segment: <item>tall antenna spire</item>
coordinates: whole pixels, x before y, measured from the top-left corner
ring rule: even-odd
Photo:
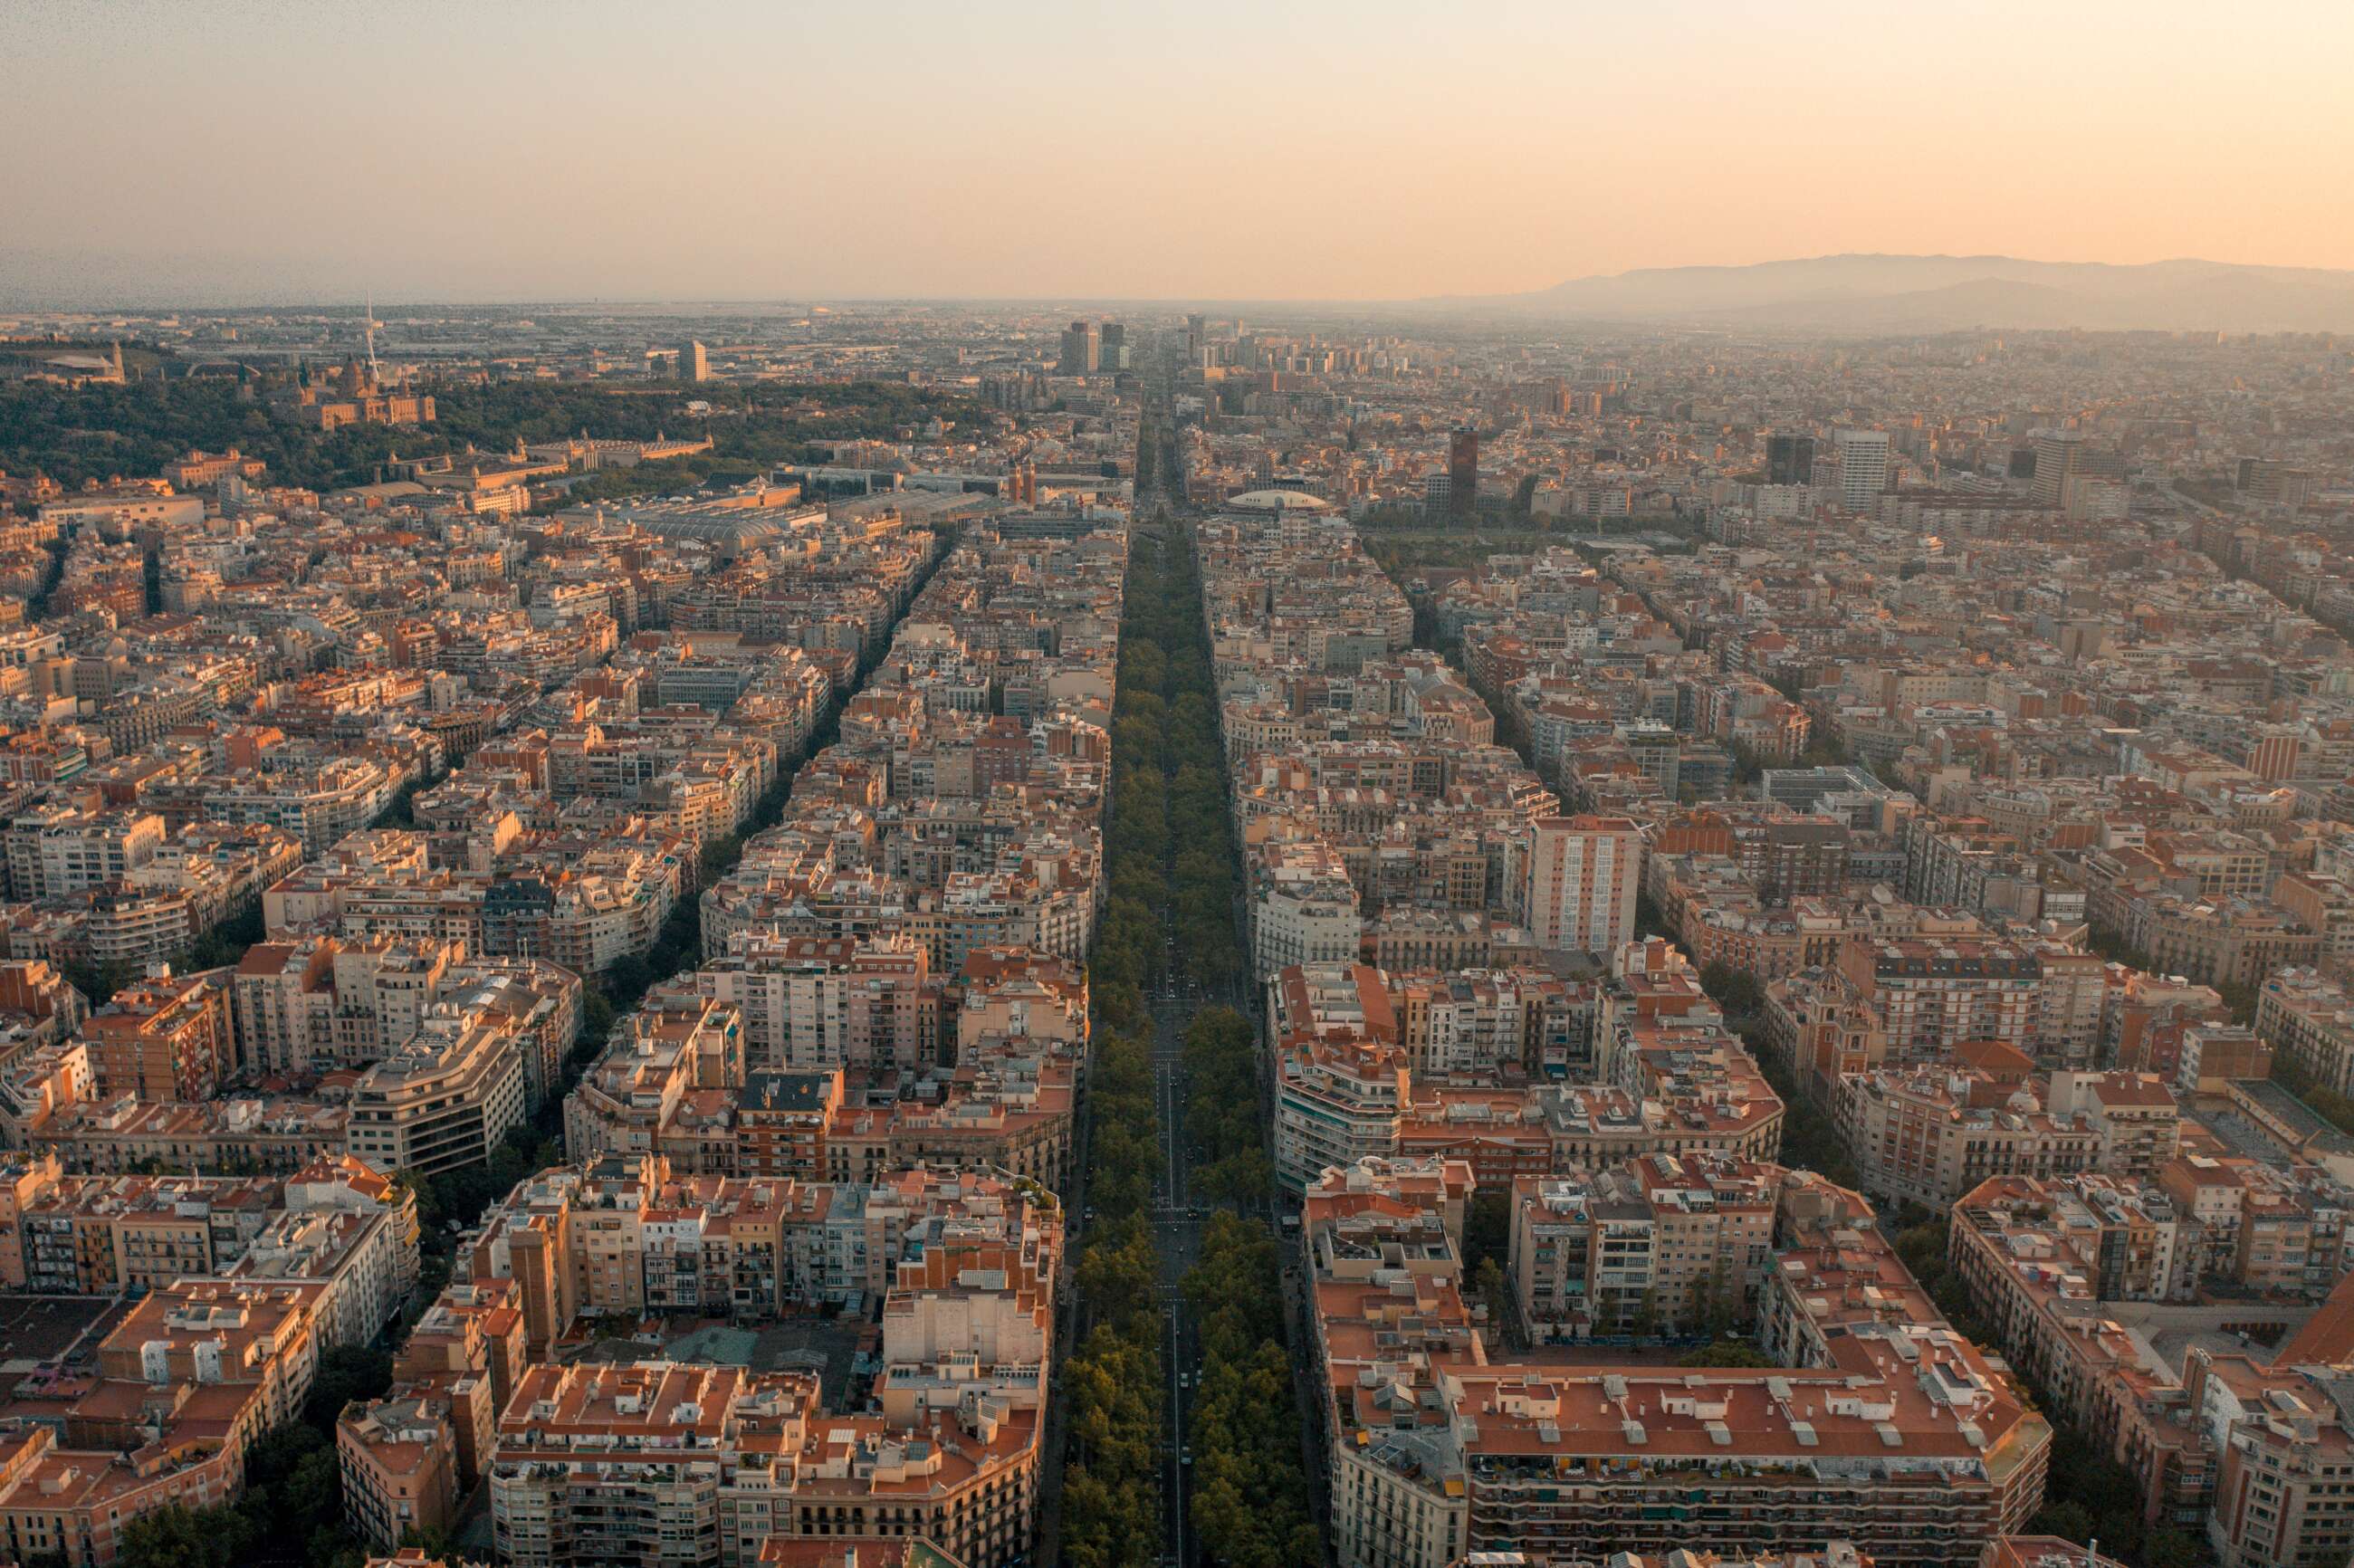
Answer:
[[[374,349],[374,323],[371,290],[366,297],[365,313],[365,327],[366,353],[370,382],[374,384],[379,382],[378,367]]]

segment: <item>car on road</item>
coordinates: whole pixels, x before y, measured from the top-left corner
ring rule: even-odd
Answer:
[[[1182,1451],[1181,1466],[1190,1467],[1194,1461],[1189,1446]]]

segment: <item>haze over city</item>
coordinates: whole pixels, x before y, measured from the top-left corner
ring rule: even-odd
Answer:
[[[2354,207],[2343,197],[2354,17],[2344,5],[1432,5],[72,4],[0,3],[0,1568],[2348,1568],[2354,1563]]]
[[[2354,49],[2354,13],[2340,5],[2253,6],[2229,17],[2194,5],[1543,5],[1453,9],[1405,4],[680,5],[263,5],[32,0],[0,12],[0,134],[9,147],[0,303],[251,303],[353,296],[422,300],[891,297],[1369,300],[1513,292],[1629,268],[1763,261],[1846,252],[1985,254],[2126,263],[2182,258],[2354,268],[2354,210],[2340,196],[2354,114],[2340,64]]]

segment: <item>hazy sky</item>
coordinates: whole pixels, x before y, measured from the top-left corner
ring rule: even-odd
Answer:
[[[824,4],[487,0],[261,3],[0,0],[0,300],[95,288],[162,300],[363,293],[380,299],[922,295],[1168,298],[1379,298],[1525,290],[1597,271],[1861,250],[1977,252],[2129,262],[2179,256],[2354,268],[2352,5],[1862,4]]]

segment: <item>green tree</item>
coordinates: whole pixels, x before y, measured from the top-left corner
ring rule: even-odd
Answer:
[[[1467,1207],[1464,1225],[1463,1263],[1466,1270],[1475,1275],[1481,1264],[1490,1260],[1504,1261],[1510,1250],[1511,1207],[1509,1194],[1501,1191],[1476,1192]]]
[[[1494,1256],[1482,1259],[1473,1277],[1474,1291],[1488,1311],[1490,1337],[1502,1333],[1505,1326],[1515,1321],[1514,1301],[1501,1268]]]
[[[1765,993],[1754,974],[1716,959],[1702,967],[1699,978],[1702,989],[1731,1019],[1753,1020],[1764,1012]]]
[[[2092,1539],[2094,1525],[2091,1513],[2079,1504],[2065,1500],[2055,1502],[2048,1500],[2033,1517],[2030,1528],[2034,1533],[2050,1535],[2080,1544],[2087,1542]]]
[[[200,1512],[175,1504],[138,1516],[124,1530],[116,1568],[226,1568],[230,1562],[227,1509],[207,1509]]]
[[[353,1400],[378,1397],[389,1387],[392,1380],[392,1359],[389,1351],[373,1347],[343,1345],[332,1348],[320,1355],[310,1394],[305,1402],[304,1419],[322,1431],[331,1432],[345,1405]]]
[[[1741,1340],[1718,1339],[1686,1352],[1678,1359],[1677,1365],[1689,1368],[1765,1368],[1780,1364],[1754,1345]]]

